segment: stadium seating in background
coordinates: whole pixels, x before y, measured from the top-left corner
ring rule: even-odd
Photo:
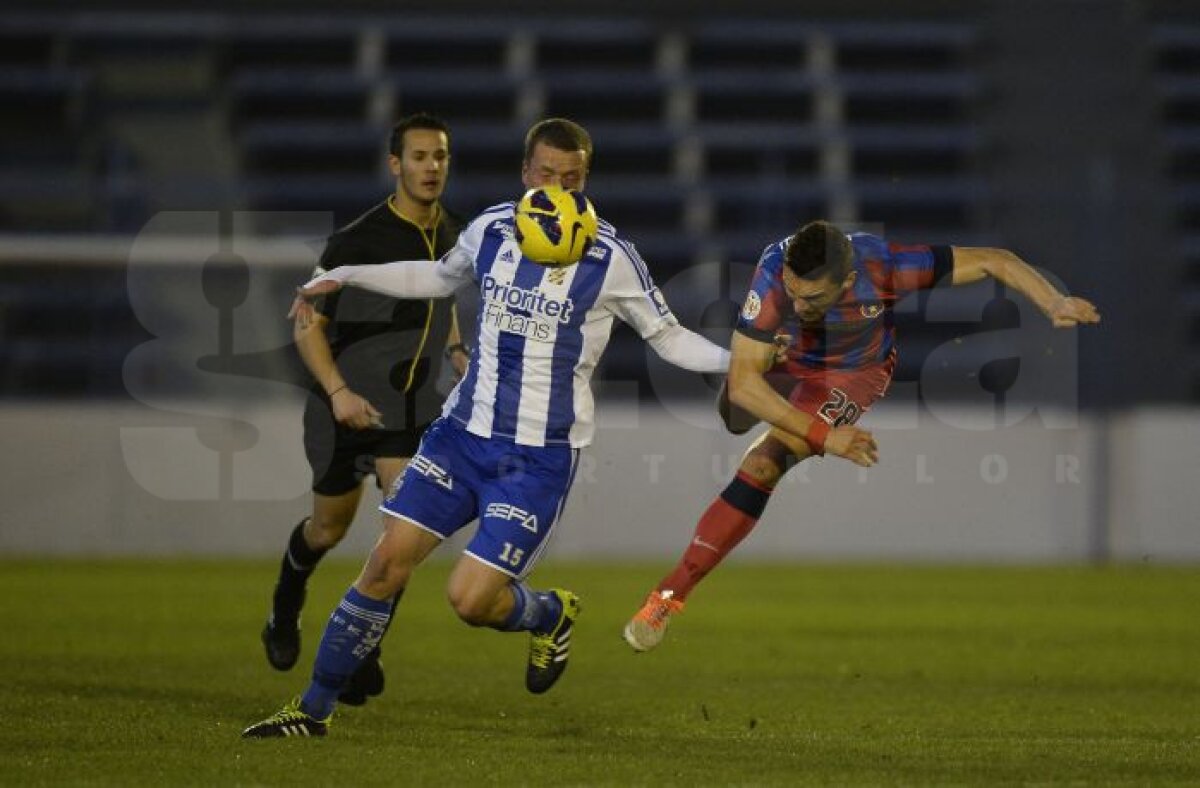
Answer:
[[[8,212],[7,227],[137,228],[136,210],[171,203],[146,194],[164,186],[151,154],[115,139],[128,113],[188,111],[226,119],[209,131],[213,161],[195,191],[237,200],[229,207],[281,210],[311,209],[325,193],[339,216],[387,180],[380,156],[389,121],[399,115],[424,110],[447,117],[456,132],[456,196],[471,209],[495,200],[499,178],[512,168],[490,162],[498,146],[479,141],[487,132],[509,141],[532,120],[549,114],[576,117],[596,131],[602,175],[619,177],[621,195],[647,194],[644,212],[623,195],[614,206],[632,227],[668,220],[657,232],[690,234],[696,247],[725,252],[723,235],[785,229],[773,223],[779,212],[742,211],[755,220],[733,219],[722,191],[755,194],[754,202],[795,205],[797,192],[821,215],[888,226],[899,233],[932,229],[970,232],[986,193],[974,180],[974,163],[981,148],[972,113],[982,91],[974,69],[975,29],[960,23],[791,22],[703,17],[673,28],[638,19],[586,18],[551,25],[499,18],[252,17],[133,14],[62,25],[35,16],[0,27],[0,40],[9,42],[0,61],[0,83],[7,99],[30,103],[32,125],[49,131],[38,140],[11,139],[11,159],[43,160],[56,139],[92,139],[100,154],[81,162],[61,153],[59,170],[95,183],[99,207],[125,206],[116,216],[39,217],[42,224]],[[664,211],[664,191],[673,187],[682,206]],[[90,136],[82,127],[80,107],[92,107]],[[920,180],[907,207],[906,190],[888,187]],[[116,166],[122,177],[102,179],[107,164]],[[142,187],[141,201],[128,197],[132,185]]]
[[[89,265],[23,266],[8,265],[0,282],[0,334],[6,338],[0,345],[0,376],[6,396],[51,399],[107,395],[124,390],[121,372],[124,359],[131,349],[150,336],[133,317],[128,300],[125,270],[118,267]]]
[[[246,16],[157,14],[10,17],[0,22],[0,99],[26,110],[10,116],[0,133],[0,231],[137,231],[158,209],[251,210],[259,233],[317,236],[382,198],[392,186],[384,158],[389,125],[400,115],[424,110],[443,116],[453,127],[454,172],[446,198],[465,215],[518,194],[519,150],[528,123],[548,115],[567,115],[587,125],[597,142],[596,170],[589,189],[602,215],[631,237],[663,283],[699,262],[753,262],[767,242],[789,231],[799,219],[825,217],[906,239],[981,239],[990,196],[976,169],[988,146],[977,126],[977,106],[986,93],[975,64],[976,27],[956,22],[787,21],[702,15],[675,25],[607,16],[545,22],[503,17]],[[0,356],[10,371],[22,344]],[[918,326],[910,347],[927,343]],[[68,357],[41,347],[49,359]]]
[[[1176,258],[1181,261],[1179,284],[1182,294],[1181,303],[1186,311],[1190,334],[1186,340],[1194,350],[1200,347],[1200,24],[1162,23],[1152,31],[1152,45],[1155,78],[1159,94],[1166,149],[1166,165],[1173,188],[1172,198],[1180,247]],[[1192,389],[1195,396],[1200,396],[1200,365],[1191,367]]]
[[[90,81],[87,74],[76,70],[0,65],[0,103],[9,108],[0,127],[0,229],[32,227],[45,231],[67,230],[93,226],[97,219],[96,192],[100,171],[94,136],[88,128],[90,104]]]

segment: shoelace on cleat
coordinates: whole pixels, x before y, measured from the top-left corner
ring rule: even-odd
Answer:
[[[288,723],[307,723],[311,722],[328,724],[331,720],[317,720],[304,712],[300,708],[300,700],[297,698],[285,706],[265,721],[264,724]]]
[[[554,645],[554,639],[552,634],[534,635],[531,647],[531,653],[530,660],[537,669],[546,669],[550,662]]]
[[[670,600],[663,599],[659,597],[649,606],[649,610],[644,608],[638,617],[642,619],[653,628],[657,629],[661,627],[669,617],[672,614],[682,607],[680,603]]]

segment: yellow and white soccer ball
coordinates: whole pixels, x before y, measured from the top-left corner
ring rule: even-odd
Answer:
[[[522,253],[527,259],[544,265],[563,266],[577,263],[596,241],[598,226],[597,215],[590,201],[582,192],[551,186],[529,189],[517,205],[515,216],[515,235]]]

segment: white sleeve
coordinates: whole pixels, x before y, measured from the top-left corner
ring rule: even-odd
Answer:
[[[610,268],[605,286],[605,291],[610,311],[634,328],[643,339],[648,339],[669,326],[679,324],[650,275],[646,266],[632,245],[623,241],[614,241],[612,245]]]
[[[315,277],[309,284],[325,281],[336,281],[348,286],[354,286],[397,298],[434,298],[448,296],[473,279],[474,250],[478,248],[478,234],[470,232],[476,228],[474,223],[460,235],[455,246],[438,261],[424,260],[402,261],[372,265],[341,266]]]
[[[325,281],[337,281],[347,286],[355,286],[385,295],[401,298],[419,299],[444,297],[452,294],[468,280],[453,275],[441,261],[413,260],[370,265],[342,266],[312,279],[309,285]]]
[[[709,373],[722,373],[728,370],[730,355],[729,351],[711,342],[705,338],[675,323],[665,327],[656,334],[647,338],[648,342],[665,361],[686,370]]]

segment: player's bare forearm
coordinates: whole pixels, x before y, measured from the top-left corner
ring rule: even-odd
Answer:
[[[733,404],[796,439],[794,453],[802,459],[810,453],[828,453],[841,457],[864,467],[870,467],[878,461],[878,447],[871,433],[849,425],[830,428],[812,416],[794,407],[771,387],[763,375],[775,364],[776,350],[774,343],[758,342],[735,331],[731,347],[732,354],[728,384],[729,396]],[[799,451],[807,446],[810,451],[805,453]]]
[[[1085,299],[1069,296],[1061,292],[1034,268],[1011,251],[993,248],[954,247],[954,266],[953,281],[955,285],[971,283],[989,277],[1022,294],[1038,307],[1056,327],[1071,327],[1079,324],[1100,322],[1100,315],[1095,306]]]
[[[302,361],[328,396],[333,416],[338,423],[356,429],[382,426],[381,414],[369,401],[350,389],[339,371],[326,335],[328,319],[319,314],[306,322],[297,318],[294,327],[294,340]]]
[[[734,368],[731,364],[729,383],[729,396],[732,403],[759,419],[801,439],[805,436],[812,422],[812,417],[796,409],[768,385],[761,375],[740,375],[734,372]]]
[[[314,319],[303,325],[297,319],[293,329],[293,338],[301,359],[318,384],[328,393],[335,391],[345,384],[334,360],[326,333],[328,319],[318,314]]]
[[[763,375],[775,364],[775,344],[759,342],[735,331],[732,342],[728,386],[730,400],[738,407],[750,413],[757,418],[801,439],[806,435],[813,421],[811,416],[796,409],[770,386]]]
[[[469,360],[469,356],[462,341],[458,316],[457,303],[452,303],[450,308],[451,322],[445,346],[449,360],[456,373],[460,376],[465,374]]]

